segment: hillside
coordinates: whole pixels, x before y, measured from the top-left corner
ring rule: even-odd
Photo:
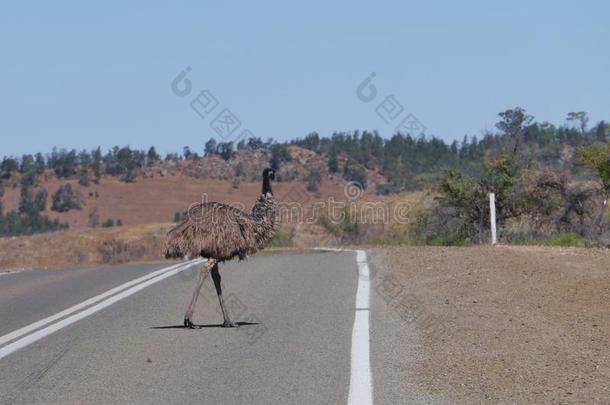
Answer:
[[[136,183],[125,183],[111,177],[103,177],[98,185],[79,186],[75,180],[61,181],[53,177],[39,185],[48,189],[49,193],[55,193],[61,184],[72,183],[85,197],[85,204],[82,209],[60,213],[47,209],[43,213],[54,219],[69,223],[71,229],[82,229],[88,227],[89,213],[97,208],[101,221],[110,218],[115,220],[120,219],[124,225],[133,225],[169,222],[173,221],[175,213],[187,209],[190,204],[202,201],[206,194],[209,201],[217,201],[250,207],[260,193],[260,182],[241,182],[238,188],[234,188],[229,180],[198,179],[182,174],[141,178]],[[319,194],[308,192],[301,182],[295,181],[281,182],[274,185],[274,193],[285,202],[299,201],[304,198],[309,203],[325,200],[332,197],[337,201],[344,201],[343,188],[343,181],[331,178],[322,180]],[[6,192],[4,199],[6,209],[16,209],[19,202],[20,189],[11,189]]]
[[[55,194],[61,185],[70,184],[82,195],[84,202],[82,209],[72,209],[66,212],[58,212],[47,209],[42,212],[50,218],[68,223],[71,229],[83,229],[90,226],[90,215],[96,210],[101,223],[107,219],[120,220],[125,225],[172,222],[177,212],[182,212],[191,204],[206,198],[210,201],[219,201],[249,207],[255,200],[260,192],[259,174],[269,161],[268,151],[238,151],[228,162],[216,156],[208,156],[192,161],[163,162],[146,169],[134,182],[126,182],[117,177],[105,175],[101,177],[98,184],[91,182],[88,186],[79,185],[78,179],[60,179],[50,171],[39,177],[36,187],[46,189],[49,195]],[[277,182],[274,186],[275,194],[283,201],[288,203],[306,201],[310,204],[332,198],[336,201],[345,201],[344,188],[346,181],[340,176],[330,174],[319,155],[299,147],[290,147],[292,160],[281,167],[278,178],[287,180]],[[5,211],[18,210],[21,192],[19,187],[5,189],[3,200]],[[315,192],[307,190],[304,180],[312,167],[323,173]],[[376,182],[383,182],[384,178],[369,170]],[[241,176],[235,175],[237,167]]]
[[[398,133],[385,140],[375,131],[338,132],[324,138],[314,132],[303,138],[281,143],[257,138],[243,139],[236,144],[208,139],[201,155],[185,146],[182,154],[169,153],[163,159],[153,147],[146,151],[117,146],[103,153],[100,147],[92,151],[54,150],[49,154],[24,155],[20,158],[5,156],[0,165],[0,236],[28,235],[65,229],[81,230],[94,227],[131,226],[178,221],[191,204],[202,201],[221,201],[247,209],[255,200],[260,188],[260,172],[271,165],[277,172],[275,194],[283,204],[300,203],[304,212],[312,213],[319,204],[350,200],[351,205],[375,201],[384,203],[381,223],[371,223],[342,206],[343,219],[335,222],[328,211],[305,226],[297,221],[287,221],[280,239],[301,244],[324,232],[338,239],[338,243],[363,243],[369,241],[384,243],[468,244],[488,241],[489,217],[487,194],[495,193],[502,241],[526,243],[566,235],[581,244],[609,245],[610,229],[606,220],[610,187],[606,157],[610,155],[609,126],[603,121],[589,128],[586,113],[569,113],[567,125],[559,126],[533,121],[533,117],[519,107],[498,113],[497,133],[487,131],[482,138],[472,137],[448,144],[439,138]],[[409,226],[387,215],[392,201],[401,201],[401,193],[428,190]]]

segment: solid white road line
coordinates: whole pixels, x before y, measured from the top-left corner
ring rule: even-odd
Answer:
[[[121,285],[89,299],[85,301],[60,312],[7,334],[0,337],[0,346],[8,342],[33,331],[39,328],[64,317],[102,300],[110,296],[127,288],[171,270],[184,265],[187,263],[179,263],[148,274],[144,276]]]
[[[356,305],[355,318],[352,335],[350,388],[349,391],[348,404],[358,404],[367,405],[373,403],[372,390],[372,377],[370,365],[370,329],[369,325],[370,317],[370,274],[365,251],[356,249],[358,270],[358,284],[356,296]]]
[[[25,271],[27,270],[16,270],[12,271],[0,272],[0,276],[3,276],[17,274]]]
[[[180,272],[194,265],[204,262],[206,259],[197,259],[184,263],[180,263],[154,272],[126,283],[65,310],[59,313],[34,323],[6,335],[0,337],[0,344],[5,343],[63,317],[95,303],[105,298],[112,297],[47,327],[30,334],[12,343],[0,348],[0,359],[45,337],[69,325],[95,313],[139,291],[164,279]]]
[[[373,394],[372,375],[370,365],[370,272],[365,251],[361,250],[340,249],[334,248],[316,248],[316,250],[355,252],[358,269],[358,281],[356,297],[355,319],[352,333],[351,362],[350,383],[348,401],[348,405],[369,405],[373,404]]]

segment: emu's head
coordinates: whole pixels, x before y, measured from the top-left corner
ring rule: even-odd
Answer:
[[[275,180],[275,176],[276,170],[272,168],[265,168],[263,172],[263,179]]]
[[[268,194],[273,195],[273,193],[270,184],[270,180],[274,180],[275,178],[275,170],[271,168],[266,168],[263,172],[263,181],[262,192],[263,196]]]

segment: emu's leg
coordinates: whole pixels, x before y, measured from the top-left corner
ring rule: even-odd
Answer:
[[[216,260],[210,259],[204,263],[200,271],[195,289],[191,300],[185,315],[184,320],[184,327],[195,328],[197,327],[191,321],[194,311],[197,300],[204,282],[208,275],[210,271],[210,269],[216,265]]]
[[[228,313],[225,307],[222,295],[221,281],[221,277],[218,269],[218,265],[216,263],[211,271],[212,279],[213,279],[217,294],[219,299],[220,305],[224,320],[223,327],[238,327],[239,325],[229,319]]]

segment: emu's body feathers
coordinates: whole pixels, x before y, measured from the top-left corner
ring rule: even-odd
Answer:
[[[272,194],[266,193],[259,196],[250,213],[245,212],[225,204],[216,202],[202,203],[191,206],[187,213],[187,218],[168,233],[165,246],[165,254],[166,258],[198,257],[213,258],[220,262],[237,257],[242,260],[247,256],[253,254],[262,249],[273,239],[277,229],[277,204]]]

